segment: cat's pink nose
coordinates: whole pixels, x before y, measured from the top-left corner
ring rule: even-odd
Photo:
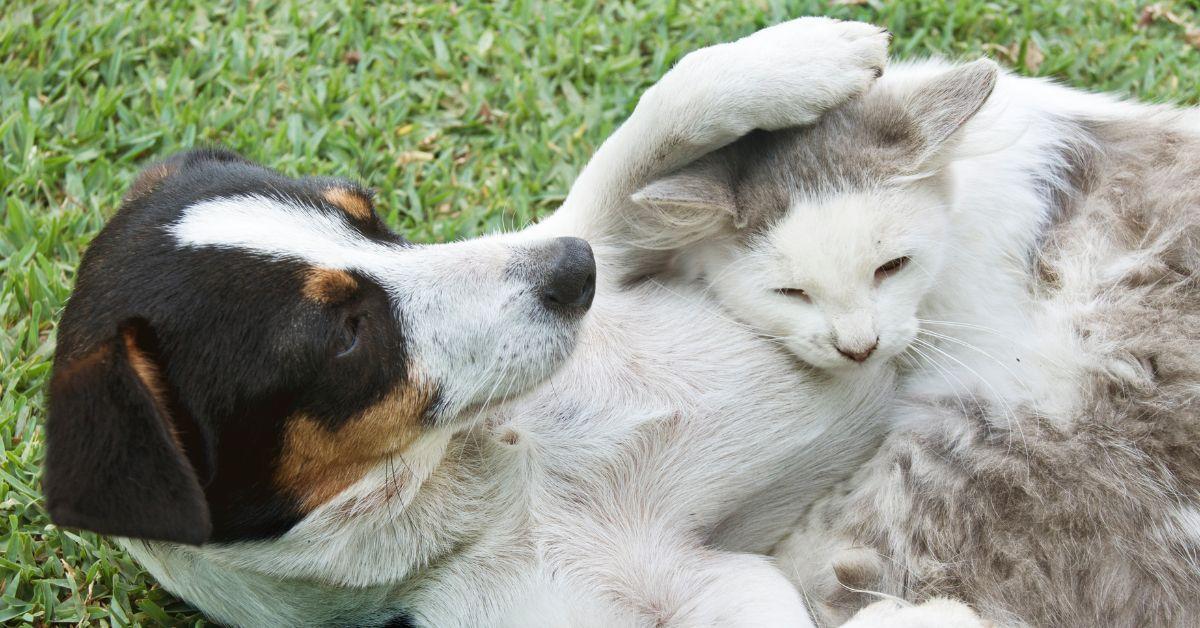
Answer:
[[[850,360],[860,363],[864,361],[874,352],[878,345],[878,337],[868,348],[855,350],[844,348],[839,345],[836,347],[839,353]]]

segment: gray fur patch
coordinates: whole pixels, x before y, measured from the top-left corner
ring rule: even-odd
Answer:
[[[1044,278],[1040,299],[1073,312],[1081,346],[1098,366],[1076,382],[1077,401],[1066,411],[1056,411],[1058,399],[1045,399],[1012,409],[915,398],[910,413],[928,425],[960,425],[965,432],[950,434],[916,428],[894,433],[862,476],[866,478],[846,500],[833,507],[840,519],[833,527],[856,547],[867,547],[885,559],[876,589],[917,601],[943,596],[965,601],[988,618],[1007,624],[1045,626],[1168,626],[1193,624],[1200,615],[1200,366],[1200,204],[1200,141],[1171,129],[1168,121],[1084,122],[1095,148],[1075,153],[1063,178],[1072,186],[1055,197],[1062,206],[1044,241],[1040,262]],[[831,621],[853,612],[840,593],[824,603]]]

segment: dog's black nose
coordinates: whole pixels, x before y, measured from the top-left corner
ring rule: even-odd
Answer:
[[[591,305],[595,292],[596,271],[594,258],[590,245],[583,239],[571,237],[560,237],[553,240],[550,245],[548,274],[541,289],[541,298],[548,308],[566,312],[585,312]]]

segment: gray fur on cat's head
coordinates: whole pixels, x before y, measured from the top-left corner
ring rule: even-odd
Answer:
[[[846,368],[882,362],[906,349],[916,335],[918,307],[941,271],[946,252],[950,193],[942,172],[953,154],[955,132],[983,106],[996,83],[998,70],[991,61],[978,61],[919,80],[893,84],[883,81],[869,93],[809,127],[771,133],[758,132],[640,190],[633,198],[658,221],[653,236],[664,247],[688,245],[680,263],[704,275],[718,297],[733,314],[763,333],[778,338],[803,361],[820,368]]]

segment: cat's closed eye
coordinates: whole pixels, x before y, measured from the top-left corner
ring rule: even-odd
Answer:
[[[811,302],[811,298],[805,290],[797,288],[780,288],[775,291],[784,296],[801,299],[806,302]]]
[[[896,273],[907,265],[910,260],[909,256],[903,256],[891,260],[880,266],[876,269],[874,274],[876,281],[882,280]]]

